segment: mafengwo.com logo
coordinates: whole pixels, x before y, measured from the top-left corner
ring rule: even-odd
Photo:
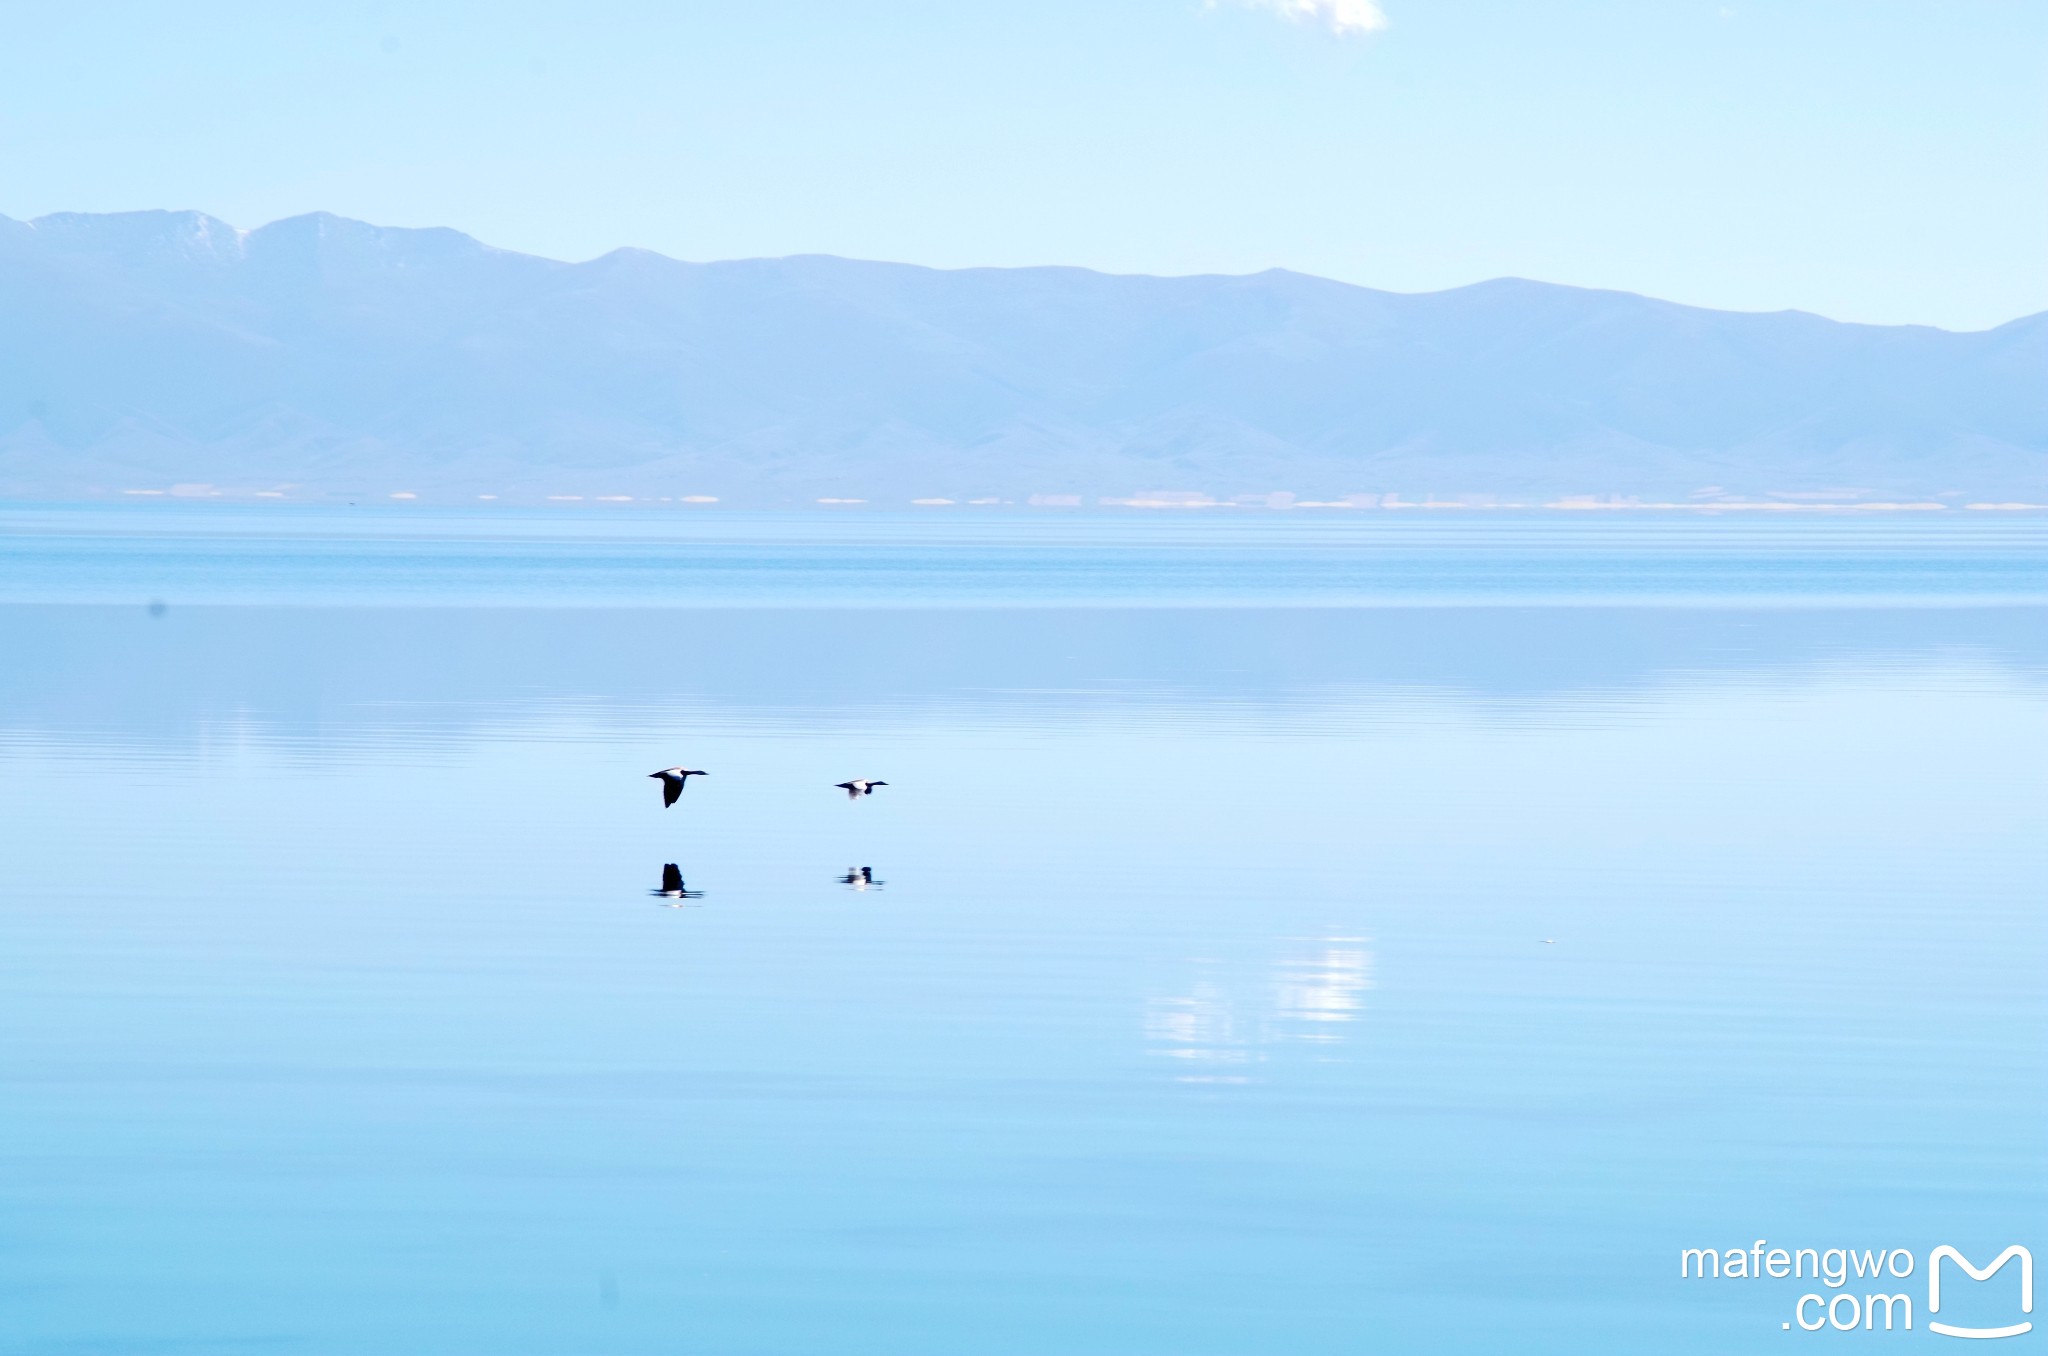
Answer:
[[[2014,1244],[1980,1265],[1953,1245],[1934,1246],[1922,1259],[1909,1249],[1783,1248],[1758,1239],[1748,1249],[1682,1249],[1680,1255],[1681,1279],[1722,1281],[1805,1280],[1815,1286],[1790,1301],[1791,1315],[1779,1324],[1784,1331],[1895,1332],[1915,1330],[1917,1317],[1927,1332],[1953,1338],[1988,1340],[2019,1337],[2033,1330],[2033,1258],[2028,1248]],[[1915,1297],[1924,1298],[1924,1308],[1916,1314]]]

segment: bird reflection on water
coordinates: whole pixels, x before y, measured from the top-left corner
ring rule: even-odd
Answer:
[[[654,896],[680,901],[702,898],[704,891],[687,889],[678,864],[668,863],[663,866],[660,887],[650,892]],[[671,907],[681,907],[679,902]]]
[[[871,867],[849,867],[846,873],[837,878],[840,883],[858,891],[880,888],[886,883],[874,877]]]

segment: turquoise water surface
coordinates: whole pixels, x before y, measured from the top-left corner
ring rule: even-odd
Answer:
[[[1787,1329],[1810,1279],[1679,1279],[1682,1248],[2029,1248],[2048,1261],[2048,525],[2038,520],[1782,521],[686,515],[353,513],[156,506],[0,512],[0,1353],[715,1354],[1709,1353],[1956,1345],[1938,1334]],[[1942,1317],[1994,1319],[2015,1297],[1987,1286],[1945,1301]],[[647,771],[679,762],[710,771],[666,812]],[[856,775],[891,783],[855,804],[831,785]],[[699,898],[658,893],[668,862]]]

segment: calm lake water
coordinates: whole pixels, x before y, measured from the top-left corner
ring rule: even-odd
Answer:
[[[2048,525],[2039,520],[1783,521],[1201,517],[325,512],[160,506],[0,513],[0,1354],[115,1353],[1255,1356],[1265,1353],[1691,1353],[1954,1345],[1938,1335],[1785,1330],[1811,1280],[1679,1280],[1679,1250],[1706,1247],[2048,1249]],[[667,812],[647,771],[679,762],[710,770]],[[2012,1292],[1947,1299],[1941,1317],[2004,1322]],[[831,785],[859,775],[891,785],[855,804]],[[672,862],[697,898],[656,894]]]

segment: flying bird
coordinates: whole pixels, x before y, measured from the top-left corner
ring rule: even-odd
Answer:
[[[834,784],[838,788],[847,791],[849,799],[857,799],[864,795],[871,795],[876,787],[888,785],[885,781],[862,779],[855,779],[850,781]]]
[[[684,789],[689,776],[709,775],[701,770],[694,770],[681,767],[671,767],[648,775],[662,782],[664,808],[672,806]]]

